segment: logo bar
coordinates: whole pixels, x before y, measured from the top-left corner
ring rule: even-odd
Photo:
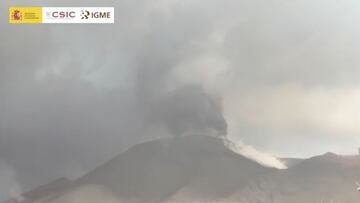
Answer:
[[[9,7],[9,23],[65,23],[67,24],[72,23],[83,23],[87,24],[96,23],[114,23],[114,7]]]
[[[43,23],[114,23],[114,7],[43,7],[42,13],[43,17]]]

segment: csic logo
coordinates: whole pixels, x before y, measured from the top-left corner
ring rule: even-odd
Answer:
[[[111,17],[111,12],[105,11],[107,12],[98,12],[100,11],[91,12],[87,10],[82,10],[81,13],[81,19],[87,19],[91,18],[96,19],[110,19]]]
[[[46,14],[47,18],[54,19],[74,19],[76,16],[76,12],[74,11],[52,11],[50,12],[46,12]]]
[[[18,10],[14,10],[12,14],[12,19],[14,20],[18,20],[16,21],[22,20],[22,13]]]

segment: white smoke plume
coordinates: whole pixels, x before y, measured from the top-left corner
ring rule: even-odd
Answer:
[[[256,149],[252,146],[246,144],[241,141],[238,141],[235,143],[227,139],[226,138],[225,142],[228,147],[233,151],[242,155],[252,160],[253,160],[266,167],[270,167],[280,169],[287,169],[287,167],[285,163],[272,155],[269,153],[260,151]]]

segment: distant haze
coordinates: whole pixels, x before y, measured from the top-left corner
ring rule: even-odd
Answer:
[[[226,136],[236,142],[270,157],[306,157],[330,151],[342,154],[354,154],[360,145],[360,57],[360,29],[358,21],[360,17],[360,2],[355,0],[344,1],[332,0],[296,0],[292,1],[278,0],[169,0],[67,1],[53,0],[35,2],[41,6],[115,6],[115,25],[11,25],[7,23],[8,7],[15,5],[35,5],[26,1],[0,1],[0,43],[0,190],[3,186],[2,177],[9,173],[16,190],[27,190],[61,176],[75,178],[103,163],[136,143],[160,137],[176,136],[193,133]],[[12,194],[14,189],[6,187],[0,194]]]

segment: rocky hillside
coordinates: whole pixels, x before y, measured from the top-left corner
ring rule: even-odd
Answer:
[[[285,170],[264,167],[256,162],[236,153],[229,149],[222,139],[208,136],[187,136],[172,138],[160,139],[136,145],[72,183],[63,180],[46,185],[28,193],[24,194],[22,198],[14,199],[8,202],[37,203],[139,203],[145,202],[150,203],[165,202],[169,203],[182,202],[230,202],[253,203],[315,203],[319,202],[348,203],[357,203],[360,199],[360,193],[356,191],[354,180],[360,180],[360,156],[341,156],[331,153],[302,160],[298,159],[282,159],[292,162],[291,166]]]

